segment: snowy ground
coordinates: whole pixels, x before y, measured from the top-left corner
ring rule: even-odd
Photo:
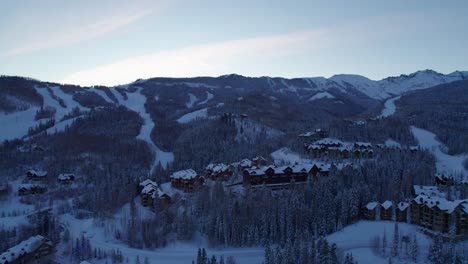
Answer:
[[[208,111],[208,108],[204,108],[193,112],[188,113],[177,119],[177,122],[181,124],[186,124],[197,119],[203,118],[207,118],[208,114],[207,109]]]
[[[308,100],[311,101],[312,101],[320,99],[333,99],[336,97],[331,94],[327,92],[320,92],[322,93],[318,93],[313,96]]]
[[[79,237],[82,235],[89,237],[92,247],[108,250],[119,249],[125,257],[129,257],[130,263],[134,263],[136,257],[139,256],[142,261],[146,257],[153,263],[178,264],[184,264],[191,263],[192,260],[196,260],[197,251],[199,247],[205,247],[210,256],[214,254],[218,257],[224,255],[225,259],[229,256],[235,257],[237,263],[254,264],[258,264],[262,263],[264,253],[263,248],[234,248],[212,249],[208,248],[205,241],[201,240],[197,242],[178,242],[168,245],[166,248],[146,250],[130,248],[126,245],[120,242],[106,236],[104,228],[96,226],[93,219],[84,219],[80,220],[76,219],[70,215],[67,214],[62,216],[60,221],[69,229],[70,233],[73,238]]]
[[[199,102],[198,105],[206,104],[208,101],[214,98],[214,95],[207,91],[206,94],[207,92],[207,98],[203,101]]]
[[[384,107],[381,112],[381,113],[378,117],[378,118],[382,118],[387,117],[393,115],[396,111],[396,107],[395,102],[401,98],[401,96],[397,96],[397,97],[392,98],[385,101],[384,106]]]
[[[382,237],[385,231],[388,245],[387,255],[389,254],[393,236],[395,222],[387,221],[361,221],[355,224],[350,225],[341,230],[330,235],[327,238],[330,243],[336,243],[340,251],[344,253],[352,253],[354,260],[361,264],[367,264],[388,263],[388,259],[374,254],[371,248],[371,240],[376,236]],[[412,238],[415,234],[418,242],[420,256],[419,257],[419,263],[426,263],[427,258],[426,257],[431,241],[429,237],[418,231],[420,227],[404,223],[398,223],[398,227],[400,235],[407,235]],[[410,261],[405,259],[404,263],[411,263]],[[398,260],[394,260],[394,263],[398,263]]]
[[[273,159],[274,163],[279,165],[282,164],[307,163],[312,161],[311,160],[302,158],[299,154],[292,151],[288,148],[284,147],[275,151],[270,154]]]
[[[12,113],[7,114],[3,112],[0,112],[0,124],[2,124],[2,130],[0,133],[0,142],[17,138],[21,138],[27,135],[29,128],[40,124],[40,121],[35,121],[36,111],[40,109],[36,107],[31,107],[24,111],[20,111]]]
[[[438,141],[435,134],[429,131],[413,126],[411,126],[411,131],[417,140],[421,147],[427,149],[432,152],[436,159],[436,164],[437,172],[441,173],[456,174],[454,175],[463,174],[465,179],[468,179],[468,170],[464,169],[463,163],[468,157],[468,153],[463,154],[459,155],[449,155],[442,151],[442,149],[447,149],[445,145]]]

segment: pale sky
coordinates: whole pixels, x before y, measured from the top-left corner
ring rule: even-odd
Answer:
[[[139,78],[170,77],[215,76],[234,73],[250,76],[310,77],[321,76],[328,77],[339,73],[357,74],[376,79],[427,69],[431,69],[444,73],[468,69],[468,1],[397,0],[393,1],[375,0],[350,1],[280,0],[239,0],[235,1],[205,0],[143,0],[139,1],[105,0],[64,1],[60,0],[0,0],[0,74],[32,77],[40,80],[85,85],[114,85],[128,83]]]

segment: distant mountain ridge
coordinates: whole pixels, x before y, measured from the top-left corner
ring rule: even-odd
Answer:
[[[141,80],[131,83],[131,85],[149,82],[157,82],[160,84],[173,85],[182,83],[191,87],[223,88],[229,87],[228,83],[236,83],[240,84],[248,82],[254,82],[259,87],[268,88],[283,92],[291,92],[296,93],[300,90],[315,91],[325,91],[331,89],[336,89],[343,93],[358,92],[374,99],[380,100],[405,93],[410,91],[427,88],[455,81],[468,79],[468,71],[456,71],[449,74],[444,74],[431,70],[423,70],[408,74],[404,74],[394,77],[388,77],[381,80],[372,80],[362,75],[346,74],[338,74],[329,78],[321,77],[294,78],[290,79],[278,77],[250,77],[234,74],[224,75],[217,77],[172,78],[159,78],[159,77]],[[240,86],[234,88],[241,88]]]

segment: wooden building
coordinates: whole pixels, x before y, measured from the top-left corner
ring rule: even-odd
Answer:
[[[205,172],[205,178],[208,178],[214,180],[222,180],[224,181],[231,177],[233,173],[233,169],[231,166],[221,163],[219,164],[210,164],[206,167]]]
[[[298,164],[287,166],[278,166],[272,165],[268,166],[254,167],[243,171],[243,180],[244,186],[251,186],[253,187],[263,185],[274,188],[280,188],[280,186],[285,186],[290,183],[303,183],[310,179],[311,180],[315,179],[319,176],[328,176],[332,166],[331,164],[317,163],[313,163],[311,164]]]
[[[364,208],[364,213],[365,219],[370,220],[376,220],[376,218],[380,211],[380,203],[373,201],[374,202],[369,202]]]
[[[22,196],[34,194],[39,194],[47,192],[47,186],[40,184],[23,184],[19,186],[18,193],[19,196]]]
[[[456,238],[466,238],[468,235],[467,223],[468,205],[468,199],[463,200],[449,201],[444,198],[436,197],[432,197],[425,195],[418,195],[412,202],[411,206],[412,222],[421,226],[430,231],[445,233],[449,233],[453,226]]]
[[[48,175],[46,171],[37,171],[32,169],[28,171],[27,171],[26,175],[29,180],[34,181],[47,181],[47,177]]]
[[[434,183],[438,186],[450,186],[454,185],[454,180],[452,176],[441,173],[436,173],[434,179]]]
[[[171,186],[175,188],[181,189],[185,191],[193,191],[198,189],[204,186],[204,183],[205,179],[203,176],[199,176],[193,169],[188,169],[184,170],[178,171],[170,175],[171,182]]]
[[[401,222],[407,222],[409,211],[409,203],[405,202],[401,202],[397,204],[396,209],[395,208],[396,221]]]
[[[381,204],[380,213],[380,219],[389,221],[392,220],[393,214],[393,202],[388,200]]]
[[[263,166],[267,165],[267,160],[261,156],[259,156],[252,159],[252,166],[258,166],[256,167]]]
[[[67,185],[71,184],[75,179],[75,175],[70,173],[66,173],[58,175],[57,180],[60,184]]]
[[[40,263],[52,263],[51,261],[49,262],[48,260],[53,251],[53,245],[51,241],[43,236],[37,235],[23,241],[17,245],[8,249],[8,250],[0,255],[0,264]]]

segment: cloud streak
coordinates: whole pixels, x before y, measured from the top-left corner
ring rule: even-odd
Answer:
[[[154,4],[152,5],[136,6],[121,8],[117,10],[106,10],[107,15],[92,19],[79,19],[73,23],[58,30],[49,31],[44,29],[44,32],[26,41],[22,41],[14,48],[8,50],[1,55],[4,57],[9,57],[27,54],[33,52],[62,47],[84,42],[115,31],[133,23],[157,11]],[[62,21],[66,21],[66,13],[49,22],[48,27],[60,27],[60,25],[54,26]]]
[[[186,77],[191,76],[221,75],[232,70],[232,65],[239,63],[254,62],[256,59],[275,56],[283,56],[293,52],[293,48],[301,49],[305,47],[311,48],[320,44],[320,38],[325,35],[326,30],[315,30],[311,31],[297,32],[287,34],[232,40],[165,51],[161,51],[130,58],[74,73],[64,78],[60,82],[85,85],[116,85],[130,82],[138,78],[148,78],[156,76]]]

